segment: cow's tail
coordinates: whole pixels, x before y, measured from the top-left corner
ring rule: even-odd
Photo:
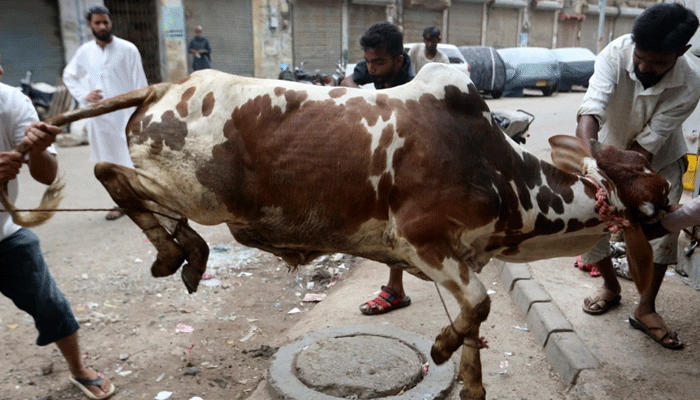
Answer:
[[[167,83],[161,83],[110,98],[86,107],[68,111],[48,119],[46,123],[59,126],[81,119],[97,116],[118,110],[140,105],[150,94],[162,95],[160,94],[173,84]],[[10,215],[15,224],[25,227],[31,227],[41,225],[53,216],[54,212],[49,210],[55,209],[62,199],[61,192],[64,186],[63,181],[59,178],[48,187],[43,196],[37,211],[31,211],[24,215],[20,214],[13,202],[9,199],[7,183],[0,184],[0,202],[4,208]],[[24,155],[30,151],[32,147],[23,142],[12,150]]]

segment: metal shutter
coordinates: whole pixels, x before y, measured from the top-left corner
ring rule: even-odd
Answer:
[[[294,62],[297,67],[300,62],[304,62],[304,70],[311,73],[318,69],[324,73],[331,73],[335,71],[335,65],[341,57],[341,33],[342,1],[316,0],[295,0],[293,7],[293,33]]]
[[[588,48],[595,53],[597,52],[598,35],[598,14],[587,13],[585,18],[581,25],[580,42],[580,47],[584,47]],[[609,42],[610,29],[612,25],[612,20],[610,17],[606,17],[604,27],[601,51]]]
[[[516,47],[518,42],[517,38],[519,22],[519,9],[513,8],[492,7],[489,11],[488,20],[487,37],[486,44],[497,48]]]
[[[423,39],[423,32],[426,27],[434,26],[442,30],[442,19],[443,12],[418,8],[404,8],[403,19],[403,23],[404,43],[413,43],[415,42],[422,43]]]
[[[552,46],[554,23],[554,16],[555,12],[551,10],[530,10],[530,33],[528,41],[528,46],[533,47],[540,47],[551,48]]]
[[[105,0],[104,4],[110,11],[113,24],[113,34],[134,44],[140,52],[145,73],[149,84],[156,83],[161,81],[159,42],[157,22],[157,14],[155,0],[131,0],[127,1],[119,0]]]
[[[187,28],[186,47],[194,35],[194,29],[197,25],[201,25],[203,29],[203,36],[207,38],[212,50],[211,59],[213,69],[242,76],[254,76],[254,54],[252,16],[251,2],[247,0],[219,0],[215,1],[203,0],[185,0],[185,16]],[[192,72],[192,59],[188,54],[188,71]]]
[[[613,39],[632,32],[633,26],[636,19],[636,16],[619,16],[615,21],[615,25]]]
[[[364,54],[360,46],[359,41],[362,36],[369,27],[379,22],[387,21],[386,6],[375,6],[351,4],[349,8],[348,49],[348,63],[356,63],[364,59]]]
[[[484,3],[471,3],[453,2],[449,12],[448,35],[443,35],[443,42],[450,43],[458,46],[471,45],[481,45],[483,10]]]
[[[45,82],[53,85],[62,75],[62,71],[65,65],[61,35],[58,4],[56,0],[27,1],[23,0],[3,0],[0,12],[0,51],[4,73],[2,82],[11,86],[18,86],[28,70],[33,71],[32,81],[37,82]]]

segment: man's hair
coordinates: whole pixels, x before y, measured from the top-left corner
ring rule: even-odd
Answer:
[[[403,53],[403,33],[394,25],[385,21],[371,26],[360,39],[360,44],[363,50],[385,48],[388,54],[395,58]]]
[[[111,20],[111,14],[109,10],[106,7],[102,6],[93,6],[87,11],[86,15],[86,19],[88,23],[92,21],[91,20],[92,15],[97,14],[106,14]]]
[[[437,39],[439,38],[441,33],[439,29],[433,26],[424,29],[423,34],[423,38],[426,39],[430,38],[433,39]]]
[[[695,33],[699,24],[698,19],[694,12],[677,3],[660,3],[647,8],[636,20],[633,27],[632,37],[636,47],[643,51],[649,51],[661,53],[671,53],[682,54],[691,38]]]

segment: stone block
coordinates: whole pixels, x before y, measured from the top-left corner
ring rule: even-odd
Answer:
[[[528,279],[532,279],[532,276],[530,272],[528,264],[522,264],[504,263],[503,269],[501,273],[501,281],[505,289],[510,293],[513,289],[514,285],[516,281],[521,280]]]
[[[544,349],[547,357],[553,368],[566,382],[574,384],[581,370],[597,368],[599,366],[599,362],[587,348],[574,332],[554,332],[550,336]]]
[[[529,328],[532,333],[535,340],[539,345],[544,346],[552,332],[570,332],[574,329],[554,302],[542,302],[532,304],[526,318]]]
[[[536,302],[546,302],[551,301],[551,297],[544,289],[540,283],[532,279],[527,280],[519,280],[515,282],[511,295],[514,302],[520,310],[522,315],[526,316],[532,304]]]

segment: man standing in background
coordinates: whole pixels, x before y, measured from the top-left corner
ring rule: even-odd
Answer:
[[[438,50],[438,44],[441,40],[441,33],[439,29],[433,26],[431,27],[427,27],[423,32],[423,44],[419,44],[413,45],[408,54],[413,64],[415,73],[418,73],[423,66],[431,62],[450,64],[449,58],[443,53]]]
[[[96,40],[83,44],[63,71],[63,80],[71,95],[83,106],[148,86],[139,51],[132,43],[112,35],[112,23],[110,11],[101,5],[90,8],[86,16],[87,21]],[[109,162],[132,168],[133,165],[129,155],[125,131],[127,122],[136,108],[129,108],[89,119],[87,123],[92,162]],[[106,220],[114,220],[124,215],[122,210],[115,208],[107,214]]]
[[[193,62],[192,67],[194,71],[211,68],[211,64],[210,60],[211,50],[210,44],[206,38],[201,35],[203,31],[202,26],[197,26],[195,29],[195,37],[190,42],[188,46],[188,52],[193,55]]]

